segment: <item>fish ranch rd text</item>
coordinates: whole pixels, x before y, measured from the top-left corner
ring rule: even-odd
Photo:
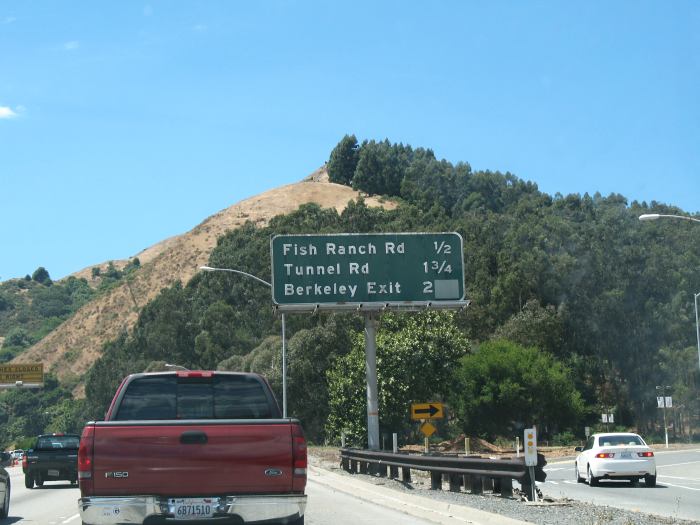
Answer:
[[[321,285],[317,284],[307,285],[302,285],[284,284],[284,296],[292,296],[296,295],[301,297],[316,296],[347,295],[348,293],[350,298],[354,298],[358,289],[358,285],[339,285],[336,283],[329,285]],[[368,295],[397,294],[401,293],[401,284],[397,282],[380,283],[374,282],[366,282],[366,291]]]
[[[344,245],[331,242],[325,242],[325,255],[375,255],[379,252],[377,246],[373,243]],[[310,243],[305,245],[294,243],[285,243],[282,245],[283,255],[305,256],[310,255],[318,255],[319,248],[315,245]],[[405,243],[384,242],[384,254],[405,254]]]

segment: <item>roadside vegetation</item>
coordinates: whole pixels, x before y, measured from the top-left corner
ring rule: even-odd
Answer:
[[[408,417],[410,402],[443,401],[448,407],[449,420],[438,425],[440,438],[452,438],[465,434],[494,440],[519,435],[521,428],[537,423],[541,438],[555,442],[582,438],[585,426],[596,428],[602,412],[614,412],[617,428],[633,428],[648,436],[660,433],[655,386],[669,385],[674,399],[672,435],[685,440],[700,423],[700,379],[695,344],[693,292],[700,291],[700,231],[692,225],[664,222],[641,224],[637,217],[644,213],[684,213],[659,203],[629,202],[621,195],[548,195],[512,174],[474,170],[467,164],[437,160],[431,150],[384,142],[360,142],[346,135],[332,152],[327,167],[332,182],[350,185],[366,194],[383,195],[401,202],[396,210],[369,209],[361,199],[352,203],[341,213],[309,204],[288,215],[275,217],[265,228],[250,223],[221,237],[209,260],[210,266],[239,269],[266,279],[270,271],[269,241],[272,234],[300,233],[458,231],[464,239],[465,284],[472,306],[462,312],[429,312],[382,315],[378,333],[378,371],[381,433],[399,432],[403,442],[419,439]],[[120,379],[128,373],[161,369],[167,361],[187,367],[254,371],[267,375],[281,400],[280,319],[271,312],[269,289],[232,273],[198,273],[191,281],[166,288],[142,310],[133,331],[105,344],[102,356],[85,376],[86,401],[77,402],[56,384],[56,404],[39,409],[24,404],[21,411],[43,410],[75,432],[85,420],[102,417]],[[341,434],[362,446],[366,425],[362,320],[357,314],[287,315],[289,414],[301,418],[311,442],[339,443]],[[11,443],[29,435],[22,429],[5,425],[0,411],[0,441]],[[16,414],[18,399],[34,394],[2,392],[0,404]],[[34,325],[25,332],[30,339],[40,333]],[[44,290],[52,287],[31,280],[31,286]]]

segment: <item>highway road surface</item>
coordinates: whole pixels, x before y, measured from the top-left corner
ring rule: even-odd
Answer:
[[[573,460],[550,462],[546,469],[548,473],[547,482],[539,485],[544,494],[557,498],[568,498],[635,511],[696,521],[700,522],[700,449],[682,451],[656,452],[658,479],[656,488],[646,488],[643,482],[634,487],[629,482],[602,482],[598,488],[575,482]],[[377,487],[363,481],[360,476],[344,482],[357,484],[346,490],[336,490],[333,482],[322,481],[323,476],[337,476],[317,469],[309,478],[307,493],[309,497],[306,514],[306,525],[342,525],[399,523],[403,525],[445,524],[479,522],[477,514],[460,517],[453,515],[457,510],[454,506],[441,514],[437,503],[425,503],[423,514],[414,512],[409,515],[397,509],[406,508],[406,501],[400,505],[383,504]],[[0,525],[81,525],[77,507],[80,490],[65,482],[48,482],[41,488],[25,489],[21,467],[10,467],[12,492],[9,518],[0,521]],[[414,496],[407,496],[408,506],[421,507],[414,504]],[[360,492],[370,492],[373,497],[358,497]],[[397,500],[402,497],[395,494],[383,500]],[[477,510],[465,508],[465,512],[479,513]]]
[[[81,521],[78,512],[77,501],[79,497],[79,489],[66,482],[47,482],[42,488],[26,489],[21,467],[17,466],[7,469],[11,476],[12,488],[9,518],[0,521],[0,525],[80,525]],[[362,525],[396,523],[408,525],[426,525],[435,523],[406,515],[399,511],[355,498],[350,495],[329,488],[310,479],[307,486],[308,502],[305,521],[307,525]]]
[[[543,494],[558,498],[566,497],[582,501],[664,516],[700,521],[700,449],[676,451],[655,451],[657,466],[657,486],[653,488],[646,487],[643,481],[634,486],[624,481],[602,481],[598,487],[590,487],[586,484],[577,483],[574,477],[574,460],[556,462],[550,461],[545,470],[547,474],[546,482],[538,485]]]

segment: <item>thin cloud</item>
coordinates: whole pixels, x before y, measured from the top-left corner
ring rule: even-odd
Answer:
[[[12,108],[5,106],[0,106],[0,119],[9,119],[13,118],[17,116],[16,112],[12,110]]]
[[[70,51],[78,49],[80,47],[80,43],[77,41],[69,41],[64,44],[64,49]]]
[[[16,18],[14,17],[8,16],[10,17],[7,17],[0,19],[0,24],[1,24],[5,25],[10,24],[16,21]]]

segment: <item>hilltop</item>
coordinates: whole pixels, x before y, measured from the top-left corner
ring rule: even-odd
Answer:
[[[342,211],[349,201],[357,199],[361,194],[347,186],[329,182],[325,165],[300,182],[273,189],[241,201],[209,217],[190,231],[164,240],[136,254],[142,266],[119,285],[86,304],[71,317],[40,341],[15,358],[13,363],[43,362],[46,370],[56,374],[60,380],[79,380],[100,355],[102,346],[133,326],[141,309],[163,289],[178,281],[185,283],[198,271],[198,267],[207,263],[210,254],[220,236],[250,221],[262,227],[274,216],[291,212],[303,204],[312,203]],[[367,206],[396,207],[392,202],[382,202],[374,197],[365,197]],[[72,274],[92,282],[95,278],[91,266]],[[118,267],[125,267],[127,260],[113,262]]]

